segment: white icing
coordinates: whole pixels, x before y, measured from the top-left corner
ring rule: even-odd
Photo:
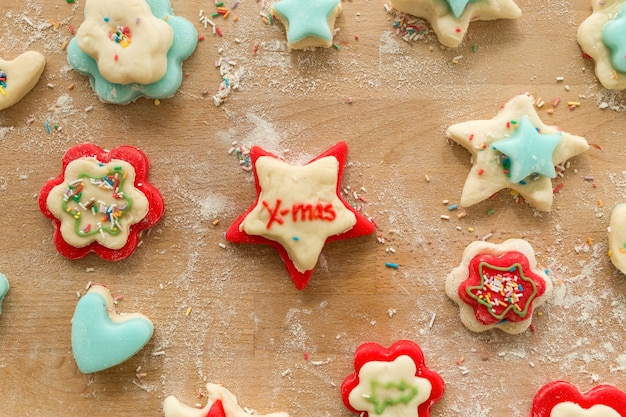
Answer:
[[[608,235],[609,243],[609,247],[611,254],[611,259],[614,265],[626,275],[626,250],[625,246],[626,242],[626,204],[620,204],[613,210],[610,221],[610,226]]]
[[[209,383],[206,385],[208,401],[206,405],[201,409],[193,408],[182,403],[175,396],[168,396],[163,403],[163,412],[165,417],[206,417],[215,401],[220,400],[222,404],[226,417],[250,417],[249,413],[245,412],[238,403],[237,399],[231,392],[219,385]],[[289,417],[288,413],[278,412],[265,415],[265,416],[255,414],[255,416],[262,417]]]
[[[45,58],[41,53],[33,51],[29,51],[20,55],[13,60],[7,61],[0,59],[0,69],[7,75],[6,88],[3,87],[3,92],[0,91],[0,110],[7,108],[15,104],[19,101],[36,85],[40,78],[45,66]]]
[[[382,361],[370,361],[363,365],[359,371],[359,384],[349,393],[349,404],[358,411],[365,411],[371,416],[400,417],[418,417],[418,406],[427,401],[432,390],[432,386],[429,380],[415,375],[417,369],[413,359],[406,355],[400,355],[392,362]],[[407,404],[401,403],[387,406],[380,414],[376,412],[375,405],[367,399],[373,397],[372,388],[372,382],[376,380],[378,384],[399,383],[403,381],[411,386],[417,388],[417,393]],[[395,394],[389,390],[388,395]]]
[[[125,161],[119,160],[114,160],[104,165],[94,158],[81,158],[68,163],[64,175],[64,181],[51,189],[46,202],[48,208],[61,223],[60,229],[63,239],[70,245],[78,248],[86,246],[95,241],[108,248],[116,250],[121,248],[125,245],[128,238],[130,226],[140,221],[147,215],[149,206],[148,200],[142,192],[134,187],[135,179],[135,171],[132,165]],[[94,177],[104,176],[117,166],[121,166],[127,176],[120,190],[129,198],[132,199],[132,207],[119,220],[121,227],[121,232],[116,235],[96,233],[90,236],[80,236],[75,231],[75,218],[70,214],[64,211],[62,205],[65,193],[70,183],[78,178],[82,174],[86,173]],[[115,199],[112,195],[111,190],[106,190],[90,183],[87,178],[84,182],[83,200],[87,200],[92,197],[97,201],[103,201],[107,206],[124,204],[125,200]],[[70,199],[68,204],[81,211],[81,229],[88,224],[94,226],[101,222],[102,214],[93,215],[90,210],[84,210]]]
[[[588,409],[584,409],[577,404],[570,402],[564,402],[556,405],[551,411],[549,417],[621,417],[621,414],[614,409],[608,406],[600,404],[594,405]]]
[[[165,75],[167,68],[167,53],[173,43],[173,29],[164,21],[154,16],[149,6],[145,0],[87,0],[85,7],[85,19],[79,28],[76,35],[78,44],[81,50],[96,60],[101,76],[112,83],[123,84],[133,83],[148,84],[158,81]],[[126,47],[110,39],[118,26],[130,28],[130,42]]]
[[[256,162],[256,170],[261,190],[257,204],[241,223],[240,229],[251,235],[258,235],[277,242],[283,246],[297,269],[303,272],[314,268],[327,238],[347,231],[356,224],[356,217],[337,196],[337,187],[339,163],[337,158],[330,156],[321,158],[303,166],[292,166],[274,157],[262,156]],[[291,211],[281,216],[282,224],[276,221],[272,222],[269,210],[263,204],[264,200],[274,210],[277,200],[281,200],[280,209],[291,209],[294,205],[303,204],[321,205],[331,207],[336,217],[331,221],[318,219],[302,221],[299,212],[295,221]]]

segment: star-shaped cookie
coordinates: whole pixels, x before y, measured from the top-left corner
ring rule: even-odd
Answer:
[[[577,39],[581,49],[595,61],[595,72],[598,79],[605,88],[615,90],[621,90],[626,89],[626,64],[622,33],[626,28],[626,2],[622,0],[592,0],[593,13],[582,22],[578,29]]]
[[[273,4],[271,10],[272,14],[279,18],[286,28],[288,46],[293,49],[302,49],[318,47],[330,47],[332,43],[334,26],[336,18],[341,12],[342,8],[341,4],[339,0],[282,0]]]
[[[438,37],[440,43],[448,47],[455,47],[459,45],[465,36],[470,22],[478,20],[515,19],[521,17],[521,11],[513,0],[390,0],[391,5],[398,11],[428,20]]]
[[[534,99],[529,95],[521,94],[508,101],[493,119],[464,122],[449,127],[446,133],[448,137],[466,148],[472,154],[473,165],[467,178],[461,196],[461,205],[467,207],[484,200],[503,189],[509,188],[515,190],[530,204],[540,211],[550,211],[553,200],[553,193],[550,176],[554,176],[552,171],[546,169],[549,164],[553,167],[587,150],[589,145],[584,138],[560,131],[555,127],[546,125],[542,122],[534,108]]]
[[[298,289],[305,289],[325,242],[360,236],[374,232],[375,228],[369,220],[359,213],[341,197],[339,188],[347,155],[347,146],[345,142],[340,142],[303,166],[293,166],[256,146],[251,148],[250,155],[253,166],[257,195],[255,203],[229,227],[226,233],[226,240],[238,243],[259,243],[271,245],[277,249]]]

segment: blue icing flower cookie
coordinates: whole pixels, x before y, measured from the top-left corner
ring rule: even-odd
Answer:
[[[142,96],[157,99],[171,97],[182,84],[182,61],[189,57],[196,48],[198,36],[196,29],[187,19],[174,15],[168,0],[111,0],[104,2],[93,0],[87,0],[85,7],[85,19],[67,48],[69,63],[75,70],[90,77],[91,86],[102,101],[115,104],[127,104]]]

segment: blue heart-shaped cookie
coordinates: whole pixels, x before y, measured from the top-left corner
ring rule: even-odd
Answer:
[[[149,340],[153,333],[153,326],[151,321],[143,315],[138,313],[119,315],[115,312],[113,300],[108,290],[102,286],[94,285],[78,302],[73,316],[71,337],[73,354],[79,369],[84,373],[90,373],[100,371],[112,367],[125,361],[138,352]]]
[[[7,279],[4,275],[0,273],[0,315],[2,312],[2,304],[4,297],[8,291],[9,289],[9,283]]]

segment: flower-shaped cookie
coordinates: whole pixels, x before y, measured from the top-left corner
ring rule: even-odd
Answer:
[[[423,354],[419,346],[410,340],[401,340],[386,348],[374,342],[364,343],[357,348],[354,359],[354,367],[355,371],[344,380],[341,386],[341,393],[344,404],[351,411],[359,414],[364,417],[372,417],[376,416],[387,417],[428,417],[430,413],[430,408],[440,400],[444,392],[444,381],[438,374],[430,370],[426,366]]]
[[[128,146],[120,146],[108,152],[93,144],[82,144],[69,149],[63,158],[61,175],[48,181],[39,193],[39,206],[44,215],[52,220],[55,227],[54,242],[59,252],[67,258],[76,259],[86,256],[90,252],[94,252],[103,258],[109,260],[121,260],[131,255],[138,245],[140,232],[153,226],[160,220],[164,212],[164,203],[160,192],[148,182],[149,160],[143,152],[136,148]]]
[[[560,131],[555,127],[546,125],[542,122],[535,110],[533,97],[522,93],[505,104],[495,118],[488,120],[479,120],[460,123],[449,127],[446,133],[448,137],[466,148],[472,155],[473,164],[462,191],[461,204],[466,207],[483,201],[502,189],[510,188],[516,191],[539,211],[550,211],[553,200],[553,192],[550,178],[557,176],[553,167],[587,150],[589,146],[585,138]]]
[[[438,37],[440,43],[448,47],[455,47],[459,45],[466,34],[470,22],[478,20],[515,19],[521,17],[521,11],[513,0],[390,0],[391,5],[400,12],[407,13],[428,20]]]
[[[552,283],[544,271],[537,267],[533,249],[526,241],[519,239],[510,239],[499,245],[483,241],[476,241],[467,246],[463,254],[461,264],[448,275],[445,287],[446,294],[459,305],[461,321],[470,330],[478,332],[496,328],[512,334],[521,333],[531,325],[533,309],[546,301],[552,293]]]
[[[582,22],[578,29],[577,39],[581,49],[595,61],[595,72],[598,79],[605,88],[615,90],[621,90],[626,89],[626,41],[623,34],[626,29],[626,2],[622,0],[592,0],[593,13]]]
[[[626,204],[619,204],[614,209],[611,216],[608,236],[609,242],[610,257],[614,265],[626,275]]]
[[[565,381],[553,381],[543,386],[534,397],[532,406],[531,417],[626,417],[626,393],[613,385],[605,384],[598,385],[585,392],[581,392],[577,387]]]
[[[252,147],[250,151],[251,161],[253,165],[257,196],[255,203],[229,227],[225,236],[227,240],[237,243],[260,243],[270,245],[277,249],[298,289],[305,289],[325,242],[361,236],[373,232],[375,228],[372,223],[342,198],[339,190],[347,155],[347,146],[345,142],[340,142],[304,166],[292,166],[258,147]]]
[[[28,51],[9,61],[0,59],[0,110],[7,108],[12,106],[22,99],[29,91],[33,89],[39,80],[44,70],[46,59],[41,53],[34,51]]]
[[[181,403],[175,396],[168,396],[163,403],[163,412],[165,417],[249,417],[250,413],[246,412],[238,403],[237,398],[229,391],[220,385],[210,383],[206,384],[208,402],[203,408],[194,408]],[[265,415],[253,414],[259,417],[290,417],[286,412],[277,412]]]
[[[330,47],[333,43],[333,33],[335,21],[337,17],[342,11],[342,6],[339,0],[280,0],[272,5],[271,11],[284,25],[287,31],[287,42],[289,47],[293,49],[302,49],[320,47]]]
[[[182,82],[182,61],[189,57],[196,47],[198,35],[192,23],[181,17],[173,15],[169,0],[87,0],[85,7],[85,19],[67,48],[69,64],[80,73],[89,75],[91,85],[102,101],[117,104],[126,104],[142,96],[153,98],[167,98],[174,94]]]

